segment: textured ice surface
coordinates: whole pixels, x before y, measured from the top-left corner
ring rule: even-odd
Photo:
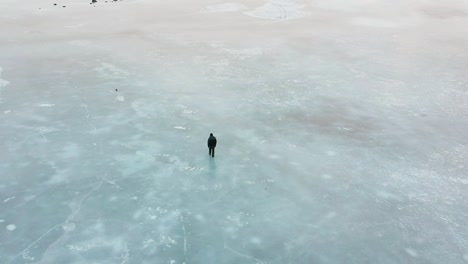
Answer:
[[[305,6],[304,5],[300,5],[292,1],[286,0],[273,0],[261,6],[256,8],[255,10],[249,11],[244,12],[244,14],[255,17],[267,19],[279,19],[284,20],[301,18],[309,14],[303,10]]]
[[[203,11],[206,12],[233,12],[246,9],[248,8],[242,4],[238,3],[224,3],[222,4],[210,5],[204,8]]]
[[[468,165],[467,10],[463,1],[382,1],[376,0],[258,1],[227,3],[206,0],[188,1],[154,1],[146,0],[90,3],[76,0],[60,2],[58,6],[47,0],[26,1],[0,0],[0,263],[172,263],[233,263],[320,263],[445,263],[468,263]],[[212,131],[218,138],[215,159],[209,158],[206,141]]]

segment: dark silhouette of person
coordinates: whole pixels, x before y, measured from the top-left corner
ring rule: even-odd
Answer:
[[[217,141],[216,137],[213,136],[213,133],[210,133],[210,137],[209,137],[207,142],[209,150],[209,155],[211,155],[214,159],[215,150],[216,144],[217,146]]]

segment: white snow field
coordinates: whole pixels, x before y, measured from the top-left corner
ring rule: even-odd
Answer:
[[[147,0],[99,1],[95,5],[83,0],[0,0],[0,264],[40,263],[45,264],[111,263],[192,264],[405,264],[468,264],[468,2],[452,0],[240,0],[235,2],[212,0]],[[206,140],[211,132],[219,139],[215,159],[209,158]]]

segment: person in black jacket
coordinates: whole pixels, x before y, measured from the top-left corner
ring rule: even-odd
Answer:
[[[210,137],[209,137],[207,142],[209,150],[209,155],[210,155],[214,158],[215,149],[217,142],[216,136],[215,138],[213,135],[213,133],[210,133]]]

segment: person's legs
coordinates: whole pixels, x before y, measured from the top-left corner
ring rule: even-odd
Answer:
[[[214,159],[215,152],[215,148],[212,148],[212,156]]]
[[[212,149],[210,147],[209,149],[209,156],[211,156],[211,153]]]

